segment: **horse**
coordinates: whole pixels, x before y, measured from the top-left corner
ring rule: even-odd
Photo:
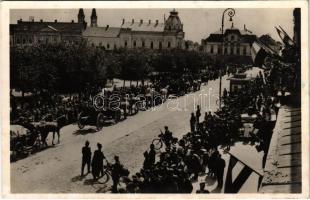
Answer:
[[[166,101],[166,100],[168,97],[169,85],[167,85],[167,86],[161,89],[160,91],[161,97],[162,95],[163,102]]]
[[[49,121],[33,122],[31,123],[41,135],[41,137],[42,143],[46,146],[48,146],[46,140],[48,136],[48,135],[51,131],[53,134],[52,146],[53,144],[54,146],[55,133],[57,133],[58,139],[57,143],[59,144],[60,142],[60,129],[66,125],[68,120],[66,116],[64,114],[56,119],[56,121]]]

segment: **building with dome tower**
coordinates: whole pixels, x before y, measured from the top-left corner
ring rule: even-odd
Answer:
[[[159,49],[180,48],[184,48],[184,38],[183,25],[178,15],[178,13],[175,9],[171,11],[169,17],[162,22],[158,20],[153,21],[149,20],[142,20],[144,19],[137,20],[133,19],[129,20],[123,19],[119,27],[110,27],[108,24],[104,27],[97,27],[97,18],[95,9],[93,9],[91,19],[91,26],[86,28],[87,29],[83,32],[83,36],[87,41],[90,45],[103,47],[107,50],[112,50],[118,48],[130,48],[128,49],[137,48]]]
[[[107,50],[111,50],[119,48],[139,48],[160,49],[185,48],[183,25],[175,9],[171,11],[169,17],[161,22],[158,20],[153,21],[149,20],[138,20],[132,19],[128,20],[124,19],[120,22],[120,26],[116,27],[112,27],[108,25],[101,27],[98,26],[98,20],[96,9],[92,9],[89,27],[85,21],[85,15],[83,9],[80,8],[77,15],[77,22],[72,21],[70,22],[60,22],[56,20],[51,22],[46,22],[42,20],[38,21],[34,21],[34,18],[28,21],[18,20],[16,24],[10,24],[10,41],[11,45],[18,45],[18,46],[42,44],[47,44],[68,43],[73,44],[77,43],[81,40],[86,40],[89,45],[95,46],[99,46]]]

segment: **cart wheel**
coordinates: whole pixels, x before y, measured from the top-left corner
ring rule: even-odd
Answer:
[[[82,123],[81,119],[83,112],[79,113],[78,116],[77,123],[79,128],[82,129],[86,126],[83,124]]]
[[[103,128],[104,122],[104,117],[102,113],[99,113],[97,116],[97,122],[96,123],[97,131],[99,131]]]
[[[137,114],[139,112],[139,108],[135,105],[133,106],[134,114]]]
[[[153,140],[152,142],[153,146],[154,144],[155,150],[158,150],[162,148],[163,144],[162,140],[157,138]]]
[[[14,150],[17,156],[20,156],[24,154],[24,149],[23,145],[19,142],[18,141],[15,145]]]

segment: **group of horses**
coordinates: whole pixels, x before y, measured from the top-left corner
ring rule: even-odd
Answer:
[[[57,143],[60,143],[60,129],[66,125],[68,124],[68,120],[66,116],[62,115],[56,119],[56,121],[51,120],[51,117],[47,117],[39,122],[32,122],[28,119],[23,117],[19,118],[15,123],[24,127],[30,131],[30,133],[31,137],[36,138],[40,138],[41,144],[43,148],[48,146],[47,142],[47,138],[50,132],[51,133],[53,134],[52,145],[55,145],[54,140],[55,140],[55,136],[57,133]]]

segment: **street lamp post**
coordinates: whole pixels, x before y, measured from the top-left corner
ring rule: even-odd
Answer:
[[[232,8],[228,8],[226,9],[225,9],[222,15],[221,33],[222,35],[222,55],[224,55],[224,19],[226,12],[227,14],[230,18],[229,22],[230,21],[232,21],[232,18],[235,14],[235,10]],[[220,78],[219,83],[219,108],[221,111],[221,101],[222,103],[221,98],[222,82],[222,78],[221,69],[219,71],[220,73],[219,74]]]

